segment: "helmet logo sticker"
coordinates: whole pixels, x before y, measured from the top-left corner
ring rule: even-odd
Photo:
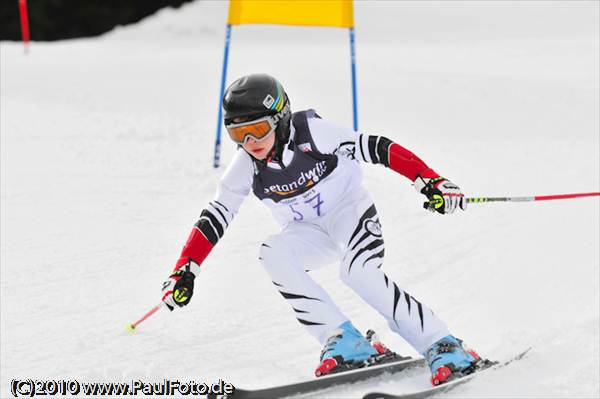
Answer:
[[[271,108],[276,100],[269,94],[267,94],[263,101],[263,105],[268,109],[272,109]]]

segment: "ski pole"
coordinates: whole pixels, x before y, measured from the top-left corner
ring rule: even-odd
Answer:
[[[148,311],[145,315],[135,322],[131,323],[126,326],[126,331],[130,332],[134,332],[137,326],[143,322],[155,313],[162,307],[163,303],[164,302],[161,302]]]
[[[587,193],[576,193],[564,194],[548,195],[536,196],[514,197],[475,197],[465,198],[468,204],[469,203],[504,202],[528,202],[539,201],[556,200],[600,196],[600,192],[591,192]],[[435,205],[439,204],[444,200],[440,198],[440,199],[431,200],[424,203],[424,208],[435,207]]]

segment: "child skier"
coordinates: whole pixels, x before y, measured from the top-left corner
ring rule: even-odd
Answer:
[[[430,210],[449,215],[458,207],[464,210],[467,205],[459,188],[435,172],[414,154],[385,137],[363,134],[338,126],[320,118],[313,110],[292,113],[287,95],[277,80],[265,74],[255,74],[240,78],[230,85],[223,98],[224,122],[231,139],[240,146],[218,186],[216,197],[210,201],[192,230],[172,273],[162,287],[162,300],[170,310],[187,305],[192,297],[194,281],[205,258],[223,235],[247,194],[251,191],[268,207],[283,228],[281,232],[268,238],[261,246],[259,258],[276,288],[289,303],[298,320],[323,346],[316,374],[321,375],[335,371],[339,367],[363,363],[384,350],[379,344],[372,345],[352,324],[322,288],[307,273],[333,261],[339,261],[341,280],[384,317],[393,331],[399,334],[428,360],[434,384],[442,383],[451,377],[472,372],[479,359],[475,352],[465,350],[461,343],[432,311],[389,279],[380,268],[384,257],[384,245],[380,223],[374,203],[362,186],[361,162],[381,164],[414,181],[414,187],[432,202]]]

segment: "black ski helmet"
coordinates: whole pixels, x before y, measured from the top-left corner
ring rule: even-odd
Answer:
[[[245,118],[256,119],[268,115],[279,115],[279,120],[275,131],[277,144],[282,144],[287,142],[289,137],[291,113],[289,99],[282,86],[274,77],[266,74],[251,74],[238,79],[231,84],[227,89],[223,97],[222,103],[224,111],[224,122],[226,125],[232,122],[234,118],[244,117]]]

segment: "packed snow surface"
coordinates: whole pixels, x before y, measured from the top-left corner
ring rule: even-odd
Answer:
[[[259,244],[279,229],[259,200],[248,198],[224,237],[204,263],[191,304],[185,309],[154,314],[132,336],[123,329],[160,301],[160,290],[202,208],[212,197],[223,168],[213,171],[212,164],[227,10],[226,2],[196,1],[177,10],[166,9],[134,26],[119,28],[99,38],[32,44],[28,55],[19,43],[1,42],[1,398],[10,397],[10,380],[20,378],[112,381],[178,379],[212,382],[221,378],[243,388],[252,388],[310,379],[321,349],[299,324],[257,260]],[[356,18],[359,126],[362,131],[388,137],[410,149],[472,196],[517,196],[600,191],[599,84],[599,3],[594,1],[467,2],[356,2]],[[461,397],[600,397],[600,253],[600,202],[597,198],[529,203],[480,204],[448,217],[424,211],[423,198],[404,177],[382,167],[364,164],[365,182],[378,207],[386,240],[386,273],[445,320],[453,332],[485,356],[502,359],[531,346],[533,351],[521,361],[454,390]],[[344,29],[273,26],[237,26],[233,28],[228,82],[250,72],[268,72],[284,83],[294,110],[313,108],[330,120],[352,125],[348,32]],[[337,279],[337,264],[313,273],[360,329],[374,328],[388,346],[404,354],[419,355],[387,327],[383,319]],[[329,397],[357,398],[368,390],[407,391],[428,385],[427,376],[418,372],[405,379],[384,379],[328,392]],[[223,167],[229,163],[236,147],[224,137]]]

